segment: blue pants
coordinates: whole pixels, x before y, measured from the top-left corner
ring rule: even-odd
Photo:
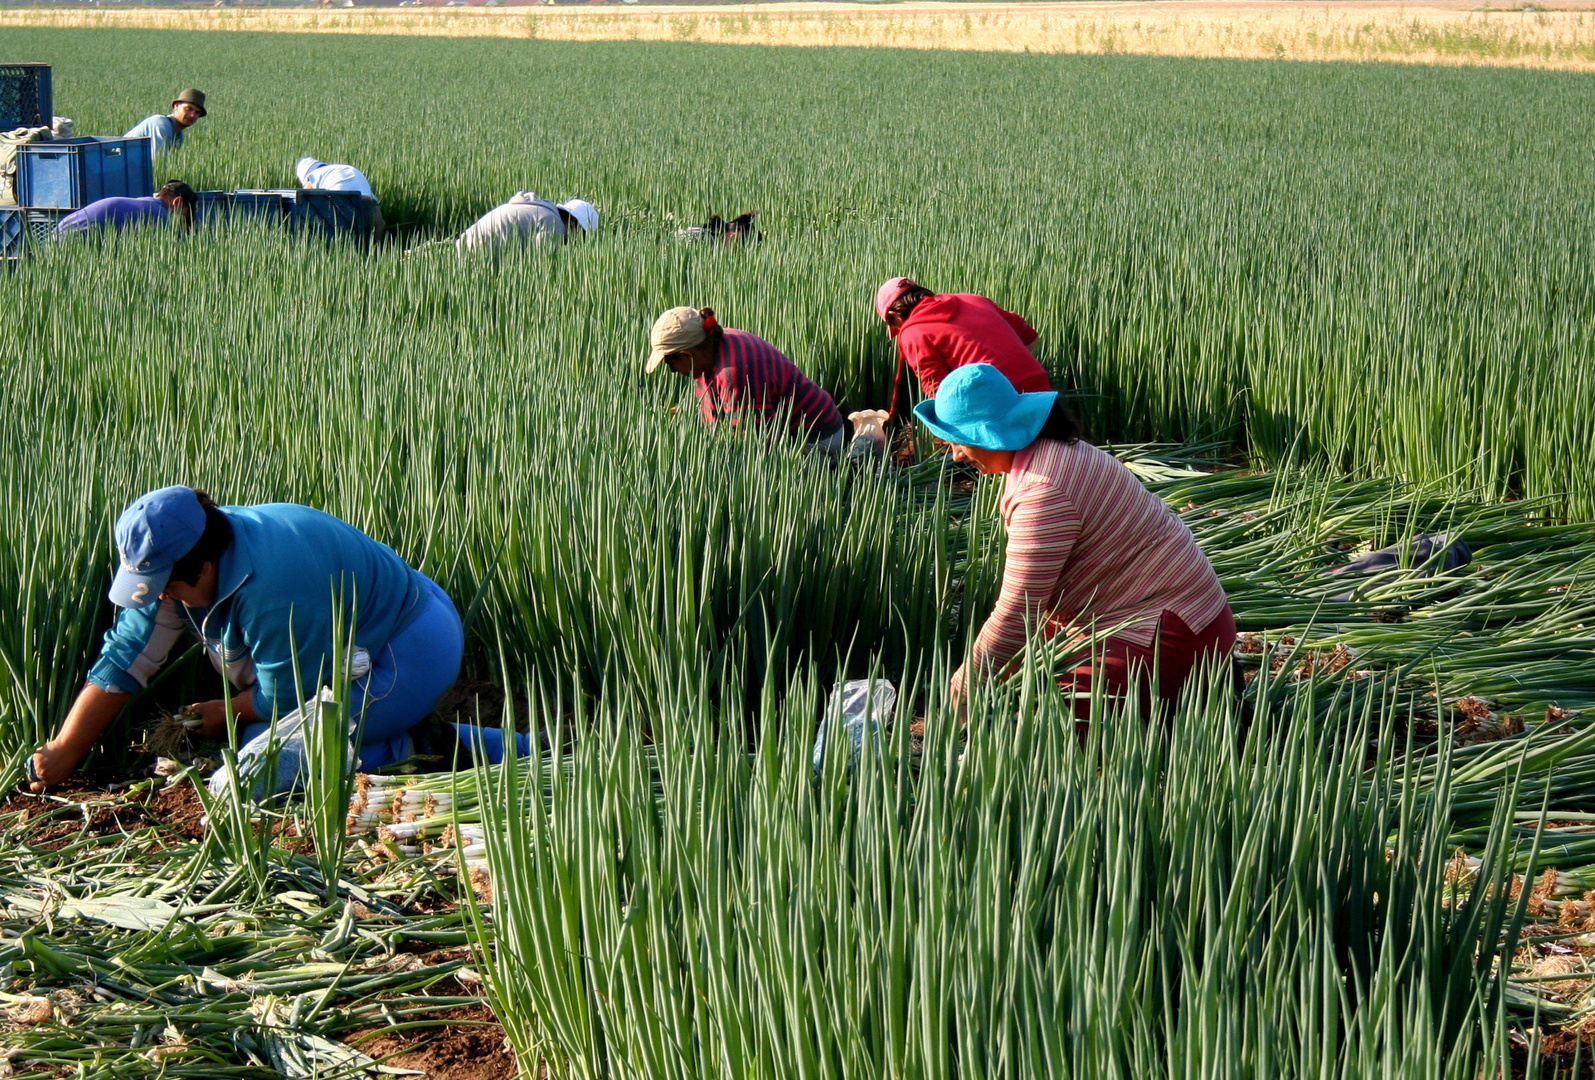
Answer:
[[[478,762],[498,764],[504,756],[504,731],[499,728],[484,728],[468,724],[453,724],[461,741],[475,755]],[[530,741],[527,735],[516,733],[517,756],[524,757],[530,753]]]
[[[431,712],[439,698],[457,679],[463,654],[463,624],[449,597],[438,585],[424,577],[423,610],[412,623],[381,648],[373,650],[371,672],[352,683],[352,699],[365,707],[359,755],[362,769],[370,770],[394,763],[410,755],[409,730]],[[246,726],[240,734],[241,745],[268,731],[269,723],[261,722]]]
[[[354,701],[363,701],[364,711],[361,744],[358,753],[362,770],[373,770],[405,759],[414,752],[408,732],[432,711],[438,699],[457,679],[463,654],[463,624],[449,596],[430,579],[425,579],[425,606],[415,621],[372,656],[372,671],[352,684]],[[504,753],[502,730],[455,723],[459,738],[480,760],[497,765]],[[301,767],[296,756],[279,764],[278,790],[288,790]],[[247,744],[268,730],[267,722],[247,725],[241,733],[240,745]],[[531,752],[528,736],[516,734],[519,755]]]

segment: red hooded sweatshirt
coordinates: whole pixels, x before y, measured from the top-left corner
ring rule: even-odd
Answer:
[[[924,395],[933,396],[941,380],[955,367],[986,362],[998,368],[1021,393],[1050,391],[1050,379],[1028,347],[1039,335],[1021,316],[1000,308],[988,298],[972,294],[939,294],[923,300],[912,310],[897,339],[901,356],[919,378]]]

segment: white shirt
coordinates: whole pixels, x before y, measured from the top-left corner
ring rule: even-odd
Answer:
[[[170,115],[159,114],[149,116],[124,134],[124,138],[151,138],[153,151],[157,153],[182,146],[184,136],[184,129],[178,127]]]
[[[494,208],[484,215],[457,239],[457,250],[462,253],[495,246],[515,240],[540,244],[546,240],[562,241],[566,235],[563,221],[555,204],[538,198],[533,193],[519,192],[506,203]]]
[[[303,186],[320,190],[345,191],[357,191],[369,198],[376,198],[367,179],[359,169],[347,164],[333,164],[317,162],[300,178]]]

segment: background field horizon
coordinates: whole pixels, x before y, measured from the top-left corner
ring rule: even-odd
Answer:
[[[581,5],[442,8],[164,8],[139,6],[100,8],[0,8],[0,26],[128,27],[441,36],[479,36],[553,40],[646,40],[732,44],[881,47],[1086,54],[1121,54],[1523,67],[1595,71],[1595,2],[1567,0],[1554,4],[1479,4],[1469,0],[1426,0],[1418,3],[1342,0],[1303,5],[1275,0],[1150,0],[1139,2],[940,3],[923,1],[859,4],[802,1],[751,4]]]

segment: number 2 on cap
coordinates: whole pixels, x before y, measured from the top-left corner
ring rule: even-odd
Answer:
[[[134,605],[138,605],[143,602],[149,590],[149,586],[147,582],[141,582],[136,587],[130,599]]]

